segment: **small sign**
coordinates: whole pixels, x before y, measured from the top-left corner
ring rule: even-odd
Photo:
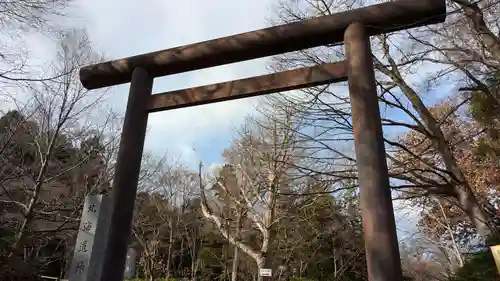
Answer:
[[[272,277],[272,270],[270,269],[260,269],[259,274],[260,272],[260,276],[267,277]]]
[[[494,259],[497,267],[498,272],[500,273],[500,245],[495,245],[497,246],[491,246],[490,248],[492,252],[493,256]]]

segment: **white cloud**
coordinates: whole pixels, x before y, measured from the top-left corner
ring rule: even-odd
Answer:
[[[266,18],[270,15],[272,0],[237,1],[233,0],[186,0],[182,1],[148,0],[78,0],[72,10],[78,17],[68,21],[69,24],[85,27],[96,49],[102,52],[110,59],[115,59],[234,34],[262,28],[266,26]],[[231,135],[230,129],[242,123],[246,114],[253,113],[255,101],[247,99],[152,114],[150,118],[146,149],[161,154],[168,151],[171,157],[181,157],[181,161],[192,166],[203,160],[204,151],[197,150],[194,143],[207,142],[223,135],[229,139]],[[156,80],[154,91],[159,92],[257,75],[266,71],[266,59],[261,59],[242,63],[229,65],[176,75]],[[33,60],[43,60],[53,47],[52,43],[34,34],[27,42],[35,48]],[[128,89],[128,84],[112,88],[112,105],[119,111],[124,112]],[[418,216],[415,210],[409,210],[409,218],[400,210],[400,206],[395,206],[399,228],[414,229]],[[216,170],[219,164],[214,162],[204,163],[210,172]]]
[[[396,226],[398,234],[398,238],[400,242],[405,242],[414,238],[413,235],[417,232],[418,228],[418,222],[420,218],[421,209],[417,207],[412,207],[408,202],[401,200],[393,201],[393,207],[395,216]]]
[[[212,163],[208,168],[208,173],[211,175],[216,175],[218,172],[223,166],[223,164],[219,163]]]
[[[114,59],[197,42],[258,29],[265,27],[271,0],[238,1],[226,0],[209,1],[203,0],[175,1],[147,0],[140,1],[126,0],[79,0],[74,11],[80,15],[79,23],[87,28],[90,38],[97,49],[104,52],[108,58]],[[190,163],[192,155],[185,152],[194,149],[193,144],[201,139],[209,139],[216,135],[226,135],[230,138],[230,129],[241,123],[246,114],[253,112],[253,100],[239,100],[235,101],[151,114],[149,121],[149,131],[145,149],[150,149],[157,153],[168,151],[175,154],[182,154]],[[260,59],[237,64],[228,65],[156,79],[154,91],[158,92],[230,80],[262,74],[266,68],[266,59]],[[114,107],[122,112],[125,107],[128,85],[115,87],[112,91]]]

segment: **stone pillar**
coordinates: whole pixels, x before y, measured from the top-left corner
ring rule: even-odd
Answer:
[[[102,273],[104,260],[104,255],[107,244],[111,206],[111,199],[105,195],[88,195],[85,201],[80,223],[78,234],[74,249],[73,259],[70,268],[66,274],[68,281],[84,281],[99,280]]]

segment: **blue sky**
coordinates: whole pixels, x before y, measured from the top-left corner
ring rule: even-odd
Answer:
[[[77,0],[71,12],[75,16],[69,23],[86,29],[96,51],[101,52],[109,59],[115,59],[192,43],[267,27],[269,18],[273,17],[273,6],[279,1],[273,0],[255,0],[251,1],[217,0],[212,1],[198,0],[175,1],[175,5],[163,0]],[[148,133],[145,150],[157,155],[167,153],[171,157],[179,157],[189,165],[196,165],[202,159],[207,165],[220,162],[220,152],[229,145],[234,131],[243,121],[246,115],[253,113],[256,99],[247,99],[150,114]],[[191,72],[156,79],[153,92],[159,92],[230,80],[257,75],[267,72],[268,60],[264,58],[250,61]],[[111,88],[111,104],[119,113],[124,111],[129,85],[121,85]],[[427,93],[424,98],[427,102],[431,102],[448,91],[440,88]],[[399,111],[392,110],[387,113],[401,121],[408,121],[407,117]],[[412,79],[418,84],[428,71],[419,71]]]
[[[79,24],[85,27],[97,51],[103,52],[110,60],[215,38],[262,28],[268,25],[266,19],[270,16],[272,0],[236,1],[232,0],[218,0],[214,1],[198,0],[175,1],[175,6],[170,1],[152,0],[133,1],[129,0],[79,0],[75,11],[79,16]],[[253,112],[255,100],[240,100],[219,104],[215,104],[152,114],[149,120],[149,127],[145,150],[158,154],[168,153],[170,157],[179,157],[188,164],[195,165],[201,159],[207,164],[220,162],[220,152],[229,144],[233,129],[237,128],[247,114]],[[156,79],[153,92],[159,92],[230,80],[257,75],[266,72],[266,58],[237,64],[218,67]],[[112,88],[112,98],[115,109],[122,112],[125,106],[128,84]]]
[[[273,6],[279,1],[275,0],[216,0],[212,1],[200,0],[175,1],[175,6],[164,0],[77,0],[70,12],[73,16],[66,20],[68,26],[85,27],[96,51],[102,53],[109,59],[116,59],[134,55],[258,29],[269,26],[268,19],[273,18]],[[229,145],[234,131],[243,121],[246,115],[253,113],[256,102],[255,98],[156,113],[150,116],[148,133],[145,150],[157,155],[168,153],[169,157],[180,158],[189,165],[195,165],[202,159],[207,165],[220,162],[220,152]],[[230,80],[257,75],[267,72],[268,58],[244,62],[155,79],[154,92],[159,92]],[[54,48],[53,42],[49,42],[37,33],[26,39],[33,51],[32,59],[44,61]],[[109,105],[119,112],[124,112],[128,91],[128,85],[110,87]],[[453,85],[447,84],[424,95],[424,100],[431,103],[449,92]],[[431,69],[423,68],[411,77],[418,85]],[[387,113],[401,121],[408,121],[408,117],[399,110],[389,110]],[[391,134],[399,132],[400,128],[391,127],[390,131],[387,127],[385,132]]]
[[[77,0],[71,12],[74,16],[67,24],[86,29],[96,51],[101,52],[109,59],[117,59],[138,54],[169,48],[267,27],[276,0],[186,0],[182,1],[148,0]],[[150,116],[145,150],[156,155],[168,154],[169,158],[177,158],[194,168],[201,159],[208,166],[220,163],[222,150],[230,145],[234,130],[242,124],[246,116],[255,112],[256,99],[246,99],[156,113]],[[155,79],[154,92],[159,92],[231,80],[267,73],[268,59],[260,59]],[[111,88],[109,103],[117,112],[124,112],[128,91],[128,84]],[[28,40],[33,49],[35,58],[46,57],[54,45],[34,33]],[[447,94],[454,87],[451,83],[425,94],[424,100],[431,103]],[[416,224],[414,212],[410,212],[408,220],[406,212],[398,212],[400,226],[404,229],[412,228]],[[401,113],[388,112],[401,121],[408,121],[407,117]],[[422,69],[413,79],[417,84],[427,72]],[[385,131],[392,134],[397,131]]]

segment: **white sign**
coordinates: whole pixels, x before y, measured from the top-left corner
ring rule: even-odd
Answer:
[[[500,245],[495,245],[497,246],[491,246],[491,249],[495,262],[496,263],[498,272],[500,273]]]
[[[261,275],[259,276],[268,277],[272,277],[272,270],[270,269],[260,269],[259,274]]]
[[[88,195],[85,201],[78,234],[75,246],[73,258],[71,266],[67,274],[69,281],[80,281],[99,280],[101,273],[109,226],[110,210],[111,205],[110,198],[103,195]]]

